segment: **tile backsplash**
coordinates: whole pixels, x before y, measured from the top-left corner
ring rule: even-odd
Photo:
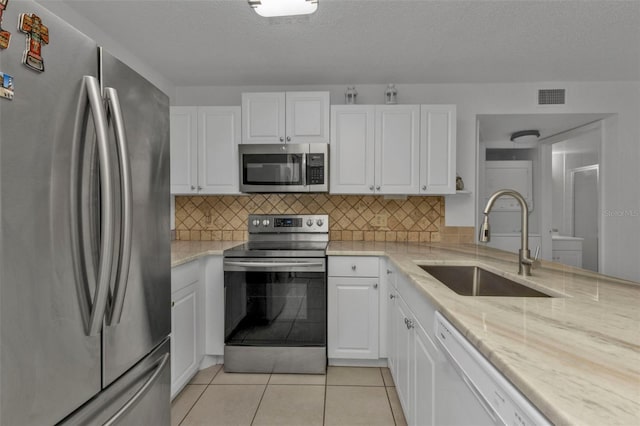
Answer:
[[[386,199],[382,196],[364,195],[292,194],[252,194],[239,196],[176,196],[176,240],[247,240],[247,221],[249,213],[264,214],[329,214],[330,240],[367,241],[454,242],[469,243],[474,241],[474,227],[444,227],[444,197],[409,196],[405,199]]]

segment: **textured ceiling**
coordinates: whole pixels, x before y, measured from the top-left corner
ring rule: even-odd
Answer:
[[[329,84],[424,83],[640,80],[640,1],[555,1],[363,0],[320,0],[318,12],[308,17],[263,19],[252,11],[245,0],[171,1],[138,0],[63,1],[178,86],[203,85],[284,85]]]

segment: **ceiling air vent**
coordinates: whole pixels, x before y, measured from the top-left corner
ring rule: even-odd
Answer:
[[[566,102],[566,93],[565,89],[539,89],[538,92],[538,105],[564,105]]]

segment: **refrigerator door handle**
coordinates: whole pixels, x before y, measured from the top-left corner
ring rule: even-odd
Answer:
[[[83,81],[86,91],[82,90],[87,96],[95,127],[99,165],[101,203],[101,234],[100,255],[97,280],[89,322],[86,332],[88,336],[94,336],[100,333],[104,317],[109,291],[115,234],[115,223],[113,177],[113,166],[109,152],[108,123],[98,80],[92,76],[84,76]]]
[[[103,426],[111,426],[116,425],[125,414],[138,403],[138,402],[152,386],[160,375],[170,358],[170,353],[165,353],[154,365],[155,370],[153,373],[142,386],[109,420],[105,422]]]
[[[114,129],[116,138],[117,148],[120,164],[122,188],[122,211],[123,221],[121,238],[122,248],[118,262],[117,274],[112,307],[108,315],[107,323],[111,326],[120,323],[125,297],[130,265],[132,242],[132,186],[131,167],[124,121],[117,91],[113,88],[108,87],[103,90],[109,113],[113,120]]]

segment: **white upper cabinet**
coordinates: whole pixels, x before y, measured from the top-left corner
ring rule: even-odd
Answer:
[[[171,193],[176,194],[188,194],[197,193],[197,180],[198,176],[197,169],[197,107],[171,107],[170,112],[170,170]]]
[[[198,112],[198,156],[199,160],[198,167],[200,194],[239,194],[239,172],[238,145],[240,141],[241,113],[240,107],[199,107]]]
[[[331,106],[331,136],[330,159],[330,177],[329,181],[331,193],[368,193],[373,190],[374,178],[374,133],[375,107],[370,105]]]
[[[237,147],[240,141],[241,124],[240,115],[240,107],[172,107],[170,112],[171,126],[170,136],[171,152],[171,194],[239,194],[238,152]]]
[[[456,193],[456,105],[421,105],[420,144],[420,194],[451,194]]]
[[[417,194],[419,178],[419,105],[349,105],[332,107],[331,129],[330,170],[330,193],[370,194]]]
[[[329,119],[330,97],[329,92],[268,92],[264,93],[242,93],[242,143],[329,143]]]
[[[420,128],[419,117],[420,107],[416,105],[385,105],[376,107],[375,150],[375,191],[384,194],[413,194],[418,192],[419,174],[419,138]]]

